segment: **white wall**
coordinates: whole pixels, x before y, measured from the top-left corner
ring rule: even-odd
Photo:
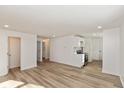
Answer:
[[[6,74],[7,74],[8,57],[7,55],[8,49],[8,36],[16,37],[20,37],[21,39],[21,70],[30,69],[28,68],[36,67],[37,65],[37,35],[30,34],[24,33],[19,32],[11,31],[0,29],[0,51],[1,49],[0,54],[0,73],[1,75]]]
[[[95,60],[102,60],[102,53],[103,49],[102,45],[103,47],[103,42],[102,38],[97,37],[93,37],[95,38],[92,38],[92,51],[93,55],[92,53],[92,59]]]
[[[55,38],[51,39],[50,44],[50,60],[52,61],[61,63],[70,65],[78,67],[80,67],[84,64],[81,62],[81,55],[74,54],[74,47],[79,47],[79,39],[81,39],[73,36],[66,36],[64,37]]]
[[[8,73],[7,62],[8,62],[7,55],[7,51],[8,53],[7,48],[7,44],[4,42],[7,42],[6,33],[5,32],[0,30],[0,76],[5,75]]]
[[[113,28],[115,29],[111,29],[105,30],[103,32],[103,67],[102,71],[105,73],[113,74],[115,75],[119,75],[120,73],[119,66],[120,68],[120,29],[118,28]]]
[[[123,79],[123,83],[124,81],[124,22],[121,26],[121,34],[120,32],[121,38],[121,59],[120,68],[121,76]]]

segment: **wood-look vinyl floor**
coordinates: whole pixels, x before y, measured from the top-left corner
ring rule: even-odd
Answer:
[[[0,82],[5,82],[3,81],[11,80],[20,81],[26,83],[23,85],[30,84],[34,84],[39,86],[39,85],[46,88],[119,88],[117,87],[121,88],[122,86],[121,82],[118,76],[110,75],[111,74],[106,74],[101,72],[101,67],[99,63],[98,62],[94,62],[90,63],[86,66],[83,68],[78,68],[62,64],[51,62],[47,61],[49,62],[46,62],[38,63],[38,67],[23,71],[20,71],[19,68],[11,69],[8,75],[1,77],[0,78]],[[23,86],[17,86],[20,87],[25,87]],[[29,86],[27,87],[33,87],[31,86],[27,85]]]

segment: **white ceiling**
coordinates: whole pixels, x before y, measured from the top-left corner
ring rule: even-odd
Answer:
[[[104,28],[103,29],[114,27],[116,27],[120,24],[123,19],[124,11],[124,6],[89,6],[83,5],[85,6],[0,6],[0,27],[3,27],[4,24],[8,24],[9,26],[9,28],[8,29],[25,32],[35,33],[39,35],[47,37],[51,37],[54,33],[56,36],[60,36],[72,34],[76,34],[91,33],[96,32],[98,31],[97,26],[100,25]]]

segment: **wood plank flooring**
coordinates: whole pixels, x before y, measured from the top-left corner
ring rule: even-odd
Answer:
[[[51,62],[47,61],[47,62],[38,63],[38,67],[23,71],[20,71],[19,68],[17,68],[10,70],[9,74],[5,76],[1,77],[0,78],[0,82],[5,82],[3,81],[11,80],[20,81],[25,83],[24,85],[28,84],[27,85],[27,87],[32,87],[33,85],[31,84],[33,84],[44,87],[45,88],[116,88],[117,87],[121,88],[122,86],[121,82],[118,76],[111,75],[107,74],[101,72],[101,67],[98,62],[94,62],[90,63],[86,66],[83,68],[78,68],[62,64]],[[22,86],[18,86],[19,88],[24,87],[23,84]]]

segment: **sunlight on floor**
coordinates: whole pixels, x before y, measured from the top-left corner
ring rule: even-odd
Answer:
[[[21,87],[22,88],[45,88],[45,87],[32,84],[27,84]]]
[[[43,86],[32,84],[27,84],[23,82],[19,81],[11,80],[10,80],[0,83],[0,88],[46,88]]]

